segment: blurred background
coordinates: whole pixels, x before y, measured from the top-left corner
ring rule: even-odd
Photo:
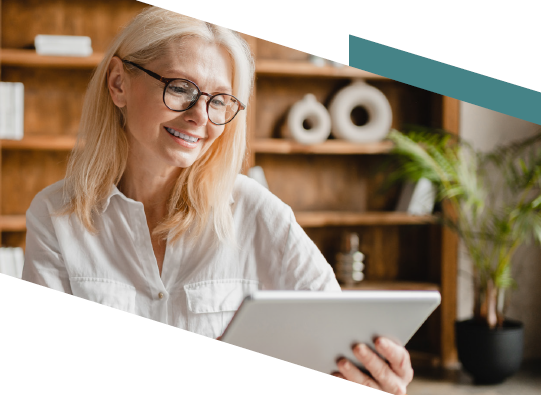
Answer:
[[[413,125],[445,130],[468,141],[478,150],[483,151],[538,133],[540,126],[382,77],[335,63],[249,36],[243,36],[249,44],[256,59],[256,83],[248,109],[248,153],[244,171],[264,184],[294,210],[297,220],[334,268],[345,289],[389,289],[440,290],[443,303],[408,344],[416,371],[428,373],[413,383],[409,393],[467,393],[472,380],[460,371],[455,342],[454,320],[470,318],[473,304],[472,265],[457,236],[438,222],[443,207],[434,203],[420,212],[412,209],[413,202],[401,182],[389,183],[389,178],[398,165],[391,152],[394,145],[378,132],[361,142],[336,126],[340,122],[366,130],[383,123],[384,132]],[[74,145],[86,86],[103,53],[117,32],[146,6],[133,0],[41,0],[0,0],[1,14],[1,82],[23,83],[24,100],[13,85],[7,84],[0,102],[5,112],[16,97],[22,104],[9,109],[16,119],[2,127],[0,181],[0,233],[4,264],[8,255],[17,256],[25,244],[25,212],[37,192],[64,177],[69,151]],[[541,257],[538,247],[525,246],[516,254],[513,272],[518,286],[510,293],[506,316],[524,322],[524,354],[526,370],[492,392],[527,393],[530,372],[540,373],[541,343],[537,334],[541,332]],[[90,56],[76,44],[69,56],[46,56],[38,54],[36,35],[64,35],[90,37]],[[383,100],[364,87],[354,94],[345,118],[340,121],[338,98],[354,82],[367,84],[383,94]],[[321,108],[312,110],[294,107],[311,93]],[[303,141],[303,132],[309,139],[323,128],[317,140]]]

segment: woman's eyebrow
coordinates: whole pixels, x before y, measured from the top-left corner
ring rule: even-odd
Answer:
[[[226,93],[230,94],[232,92],[232,88],[231,87],[221,86],[217,88],[216,88],[215,92],[222,93]]]
[[[191,80],[193,80],[189,75],[184,72],[177,69],[166,69],[163,76],[167,78],[183,78]]]

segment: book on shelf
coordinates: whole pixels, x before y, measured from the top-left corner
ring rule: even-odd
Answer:
[[[0,82],[0,139],[8,139],[19,140],[23,138],[24,130],[24,85],[19,82]]]
[[[35,37],[34,44],[36,49],[36,53],[40,55],[57,56],[82,56],[80,57],[90,56],[93,52],[90,37],[86,36],[49,35],[40,34]]]
[[[0,247],[0,273],[12,276],[18,278],[22,278],[22,272],[24,264],[24,256],[23,249],[19,247],[12,248],[6,247]]]

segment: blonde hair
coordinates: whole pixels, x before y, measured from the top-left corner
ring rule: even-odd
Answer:
[[[114,105],[107,86],[108,65],[114,56],[144,65],[167,52],[173,43],[182,43],[183,38],[194,37],[222,46],[229,53],[233,67],[232,92],[242,103],[247,103],[252,89],[254,70],[254,63],[248,45],[238,34],[227,29],[156,7],[149,7],[132,20],[115,39],[94,73],[87,90],[76,144],[71,154],[64,186],[64,194],[67,204],[60,214],[75,214],[90,232],[96,234],[95,216],[100,214],[103,206],[114,185],[118,185],[126,166],[128,155],[128,144],[124,129],[125,120],[122,110]],[[240,111],[203,155],[190,166],[182,171],[169,197],[167,218],[154,229],[154,234],[164,238],[170,236],[173,243],[187,232],[193,237],[200,236],[210,219],[215,233],[219,241],[234,240],[233,225],[230,198],[235,180],[243,164],[246,148],[246,111]]]

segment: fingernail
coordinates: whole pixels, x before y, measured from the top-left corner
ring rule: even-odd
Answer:
[[[347,371],[349,371],[351,368],[351,364],[348,360],[344,359],[342,362],[342,367]]]
[[[361,344],[357,345],[357,350],[361,356],[366,356],[368,353],[368,347],[364,344]]]
[[[383,348],[387,348],[389,344],[387,339],[383,338],[379,338],[377,341],[378,345]]]

